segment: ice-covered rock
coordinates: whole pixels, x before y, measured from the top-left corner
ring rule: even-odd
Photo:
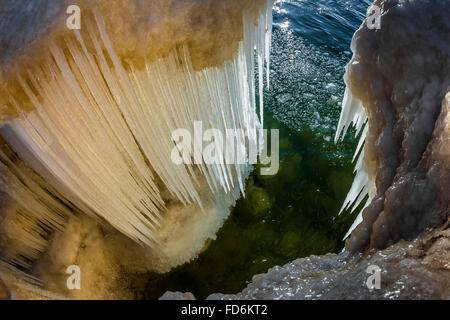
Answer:
[[[159,300],[195,300],[195,298],[193,294],[188,292],[189,293],[173,292],[166,292],[164,295],[159,298]]]
[[[361,129],[364,122],[368,118],[368,130],[362,135],[365,140],[362,156],[357,164],[358,173],[344,206],[360,201],[369,193],[371,201],[357,220],[358,225],[346,246],[352,252],[361,251],[369,247],[384,248],[402,239],[412,240],[427,228],[442,225],[448,216],[450,203],[447,189],[450,181],[450,151],[448,121],[449,95],[444,99],[450,87],[450,25],[449,21],[450,7],[446,1],[426,0],[422,1],[378,0],[373,4],[381,9],[380,28],[373,28],[365,21],[353,37],[352,48],[354,55],[347,67],[345,78],[347,90],[337,136],[347,129],[352,121]]]
[[[358,172],[353,186],[344,204],[344,208],[359,202],[369,193],[370,199],[347,243],[347,250],[338,255],[314,256],[296,260],[284,266],[271,268],[266,274],[256,275],[246,289],[235,295],[213,294],[207,299],[450,299],[450,232],[448,219],[450,204],[449,192],[450,180],[450,7],[446,1],[420,0],[378,0],[373,4],[381,8],[381,29],[371,29],[365,22],[353,37],[352,48],[354,55],[348,66],[345,78],[347,90],[336,138],[340,137],[353,122],[359,131],[364,128],[364,121],[369,120],[358,149],[364,147],[356,166]],[[373,273],[380,271],[380,287],[370,289]]]

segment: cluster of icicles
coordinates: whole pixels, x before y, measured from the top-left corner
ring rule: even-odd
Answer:
[[[76,37],[65,39],[66,51],[53,43],[49,48],[51,58],[46,63],[29,69],[26,76],[18,76],[18,81],[35,109],[25,114],[14,96],[9,96],[9,102],[22,115],[0,127],[0,135],[20,157],[67,201],[63,203],[54,197],[0,149],[0,187],[25,208],[28,214],[52,229],[60,228],[71,206],[91,215],[98,215],[126,235],[138,242],[153,246],[158,242],[157,230],[163,223],[167,199],[175,199],[186,205],[196,204],[203,210],[199,189],[206,183],[219,208],[227,208],[236,198],[238,189],[243,193],[249,166],[240,164],[224,164],[176,165],[169,159],[175,143],[170,139],[173,131],[181,127],[193,132],[194,121],[202,121],[203,125],[220,130],[235,129],[238,145],[245,146],[246,139],[257,145],[257,130],[262,128],[264,67],[267,87],[269,84],[269,61],[272,21],[272,0],[268,0],[266,8],[259,13],[258,24],[254,24],[254,14],[243,12],[243,39],[233,60],[223,62],[222,66],[196,71],[192,66],[188,48],[182,47],[157,61],[146,63],[144,68],[137,69],[131,65],[125,66],[117,55],[109,38],[101,15],[96,12],[94,22],[87,22],[86,27],[95,52],[89,52],[81,34],[75,30]],[[375,186],[365,169],[363,144],[368,130],[367,117],[360,101],[346,89],[343,108],[336,135],[336,142],[354,122],[357,133],[363,130],[356,152],[356,177],[341,210],[355,210]],[[23,240],[32,249],[38,250],[45,246],[36,229]],[[255,87],[255,59],[257,63],[259,89]],[[360,213],[348,234],[359,224],[362,218]],[[30,220],[28,231],[35,227],[35,222]],[[259,111],[256,101],[257,92],[259,96]],[[230,197],[215,196],[224,193]],[[162,196],[167,191],[171,196]]]
[[[224,62],[222,66],[209,68],[199,71],[194,70],[190,61],[189,51],[185,46],[156,61],[146,63],[144,69],[136,69],[131,65],[125,66],[115,52],[100,14],[96,13],[94,22],[85,22],[95,52],[88,52],[85,39],[75,29],[76,37],[64,39],[66,52],[54,43],[49,48],[51,58],[46,63],[29,69],[25,77],[19,76],[18,81],[34,107],[33,111],[24,113],[15,97],[10,95],[9,102],[22,115],[0,128],[0,135],[28,165],[82,212],[99,215],[123,233],[138,242],[153,246],[158,243],[157,230],[163,222],[167,199],[175,199],[186,205],[193,203],[203,207],[198,190],[204,179],[213,194],[230,193],[238,187],[243,192],[248,166],[225,164],[176,165],[169,159],[174,143],[171,139],[172,132],[179,128],[193,130],[194,121],[203,121],[203,126],[222,130],[235,128],[238,141],[257,139],[256,130],[263,126],[263,72],[265,63],[268,84],[272,18],[272,1],[268,0],[266,10],[260,11],[258,24],[254,25],[254,13],[244,13],[244,37],[233,60]],[[29,211],[48,226],[56,227],[62,223],[56,219],[68,209],[28,178],[5,154],[1,154],[2,166],[1,186],[12,198],[29,207]],[[259,118],[257,110],[255,80],[255,59],[258,63],[259,77]],[[171,196],[162,196],[163,190]]]
[[[365,208],[370,205],[374,193],[375,181],[369,177],[364,158],[365,153],[364,144],[369,129],[368,118],[362,103],[359,99],[352,94],[351,90],[347,87],[345,91],[340,118],[337,128],[335,138],[335,142],[337,142],[345,137],[348,129],[353,125],[357,136],[361,134],[358,144],[353,157],[353,161],[357,160],[355,166],[356,175],[350,190],[347,195],[341,208],[339,214],[346,210],[355,211],[364,200],[369,196],[359,214],[343,239],[348,237],[351,233],[362,221],[362,214]]]

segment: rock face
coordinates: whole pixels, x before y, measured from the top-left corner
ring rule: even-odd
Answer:
[[[366,139],[364,160],[369,175],[376,184],[371,204],[364,210],[362,222],[353,233],[347,245],[350,252],[360,252],[368,248],[384,249],[402,239],[412,240],[427,228],[441,226],[449,215],[450,202],[448,187],[450,182],[449,105],[450,96],[445,97],[450,87],[450,25],[449,21],[450,9],[446,1],[422,1],[378,0],[373,4],[381,9],[380,29],[370,29],[365,21],[355,34],[352,42],[353,58],[347,67],[345,79],[351,94],[361,101],[367,115],[369,128]]]

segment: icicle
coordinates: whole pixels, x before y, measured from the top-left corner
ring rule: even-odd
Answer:
[[[272,8],[272,0],[267,0],[266,22],[265,31],[265,48],[266,70],[266,75],[267,89],[271,88],[270,87],[270,54],[271,50],[272,34],[273,19]]]
[[[245,181],[251,168],[248,164],[236,160],[247,158],[246,139],[257,146],[256,131],[263,126],[263,98],[264,64],[266,68],[266,81],[269,86],[269,61],[272,19],[272,0],[267,0],[267,6],[257,14],[258,22],[255,26],[255,12],[243,13],[244,38],[233,58],[220,65],[198,71],[192,66],[189,49],[182,45],[157,61],[145,61],[144,67],[138,68],[121,60],[113,45],[101,14],[93,9],[93,20],[87,19],[82,23],[87,32],[74,31],[75,36],[65,36],[62,43],[50,43],[47,62],[43,64],[30,66],[27,74],[17,75],[17,80],[34,110],[25,114],[13,95],[8,96],[10,103],[21,116],[8,123],[8,129],[0,133],[26,163],[66,197],[74,206],[87,213],[99,215],[116,228],[137,242],[151,246],[161,243],[157,232],[164,223],[167,193],[175,200],[187,205],[197,205],[205,213],[204,199],[213,199],[226,216],[229,206],[238,198],[237,187],[244,194]],[[194,164],[177,165],[171,161],[171,153],[174,147],[171,137],[174,130],[181,128],[194,132],[194,122],[202,122],[203,130],[214,128],[224,133],[229,129],[236,134],[237,153],[234,164],[207,164],[202,160]],[[259,119],[256,110],[254,64],[255,57],[258,62],[259,96]],[[17,198],[26,197],[18,185],[14,189],[6,181],[3,187]],[[36,214],[44,219],[49,210],[43,209]]]
[[[335,138],[335,143],[337,143],[340,137],[344,137],[348,129],[353,123],[355,127],[357,136],[367,119],[367,116],[361,102],[358,98],[354,97],[348,88],[346,88],[342,105],[342,109],[339,122],[337,128]]]

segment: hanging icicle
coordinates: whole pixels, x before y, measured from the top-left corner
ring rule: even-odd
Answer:
[[[235,131],[239,154],[247,157],[246,139],[257,145],[257,130],[263,127],[263,98],[264,64],[267,70],[265,82],[269,85],[269,61],[272,19],[272,0],[265,0],[265,5],[250,6],[242,12],[243,26],[242,37],[232,58],[208,67],[200,69],[194,65],[192,55],[196,53],[187,45],[180,45],[158,58],[144,56],[140,64],[124,59],[110,36],[111,29],[100,9],[93,8],[90,17],[83,20],[83,28],[50,41],[42,63],[26,65],[14,80],[33,111],[24,111],[21,98],[7,88],[4,94],[10,108],[18,115],[0,129],[0,134],[21,158],[78,209],[88,214],[100,216],[123,233],[138,242],[151,246],[161,243],[157,232],[164,224],[167,203],[178,201],[187,206],[196,204],[206,214],[204,199],[215,199],[223,219],[238,196],[237,187],[243,193],[250,166],[241,162],[208,164],[203,160],[197,163],[178,165],[170,161],[174,143],[171,138],[174,130],[182,128],[194,133],[196,123],[201,123],[204,130],[214,128],[223,132],[230,130]],[[254,60],[258,61],[259,97],[259,112],[257,112],[254,69]],[[49,210],[36,215],[42,219],[53,213]],[[10,193],[14,190],[6,182],[3,188]],[[250,12],[257,7],[259,12]]]

